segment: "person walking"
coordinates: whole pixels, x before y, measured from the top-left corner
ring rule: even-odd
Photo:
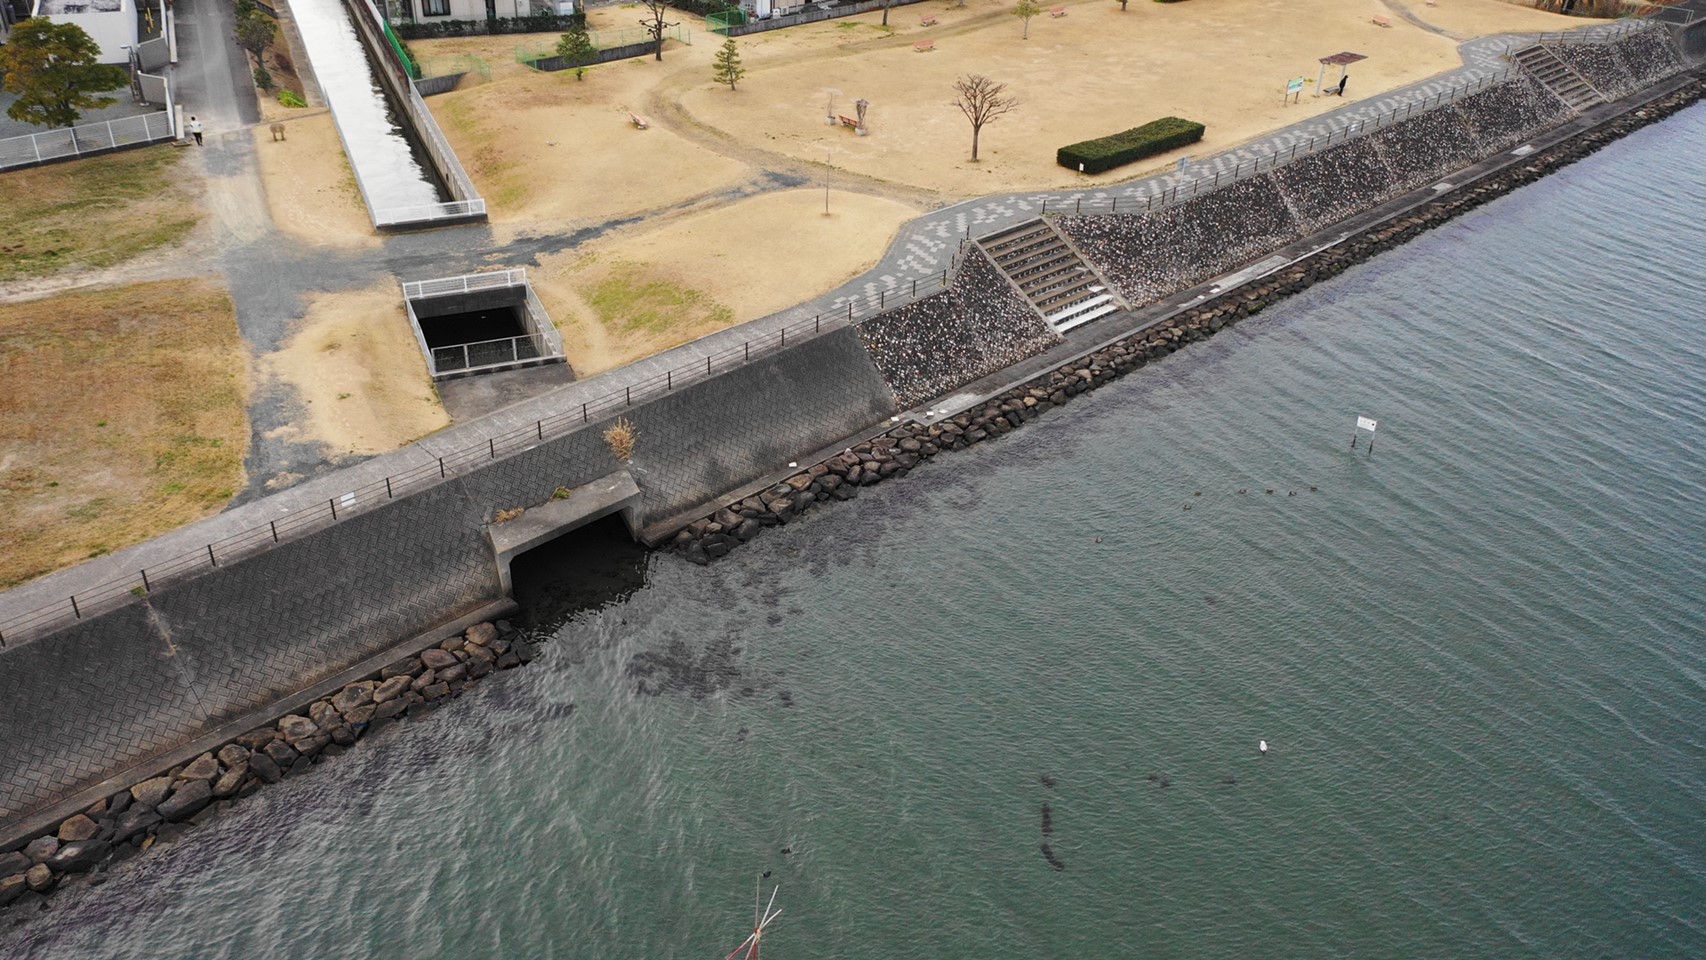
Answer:
[[[1345,88],[1348,81],[1348,75],[1343,75],[1338,84],[1337,91],[1337,95],[1342,98],[1344,95]],[[199,142],[199,134],[198,136],[198,144]]]
[[[197,146],[203,146],[203,124],[193,115],[189,118],[188,129],[194,139]]]

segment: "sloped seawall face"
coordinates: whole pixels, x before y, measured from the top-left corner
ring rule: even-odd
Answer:
[[[1261,174],[1215,190],[1160,211],[1131,215],[1071,216],[1057,218],[1056,225],[1103,272],[1131,304],[1151,303],[1299,239],[1301,233],[1298,222],[1272,174]]]
[[[1371,134],[1370,139],[1395,178],[1395,185],[1400,192],[1419,187],[1469,165],[1477,159],[1477,145],[1461,115],[1454,109],[1430,111],[1391,125]]]
[[[896,410],[895,396],[866,353],[854,329],[845,327],[634,408],[627,416],[639,435],[631,468],[641,489],[644,522],[650,524],[719,496],[888,417]]]
[[[903,408],[914,406],[1042,351],[1061,341],[978,248],[972,247],[949,289],[864,321],[857,326],[858,338]]]
[[[1519,143],[1540,131],[1563,122],[1570,116],[1569,108],[1553,94],[1526,76],[1519,75],[1510,81],[1477,93],[1458,101],[1454,107],[1461,115],[1479,146],[1481,155],[1486,156]]]

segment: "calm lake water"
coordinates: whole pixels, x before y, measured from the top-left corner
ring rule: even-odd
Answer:
[[[1017,432],[762,539],[709,569],[597,547],[638,581],[625,599],[566,615],[539,600],[541,658],[429,718],[258,797],[228,817],[0,936],[10,958],[716,958],[747,935],[755,877],[768,869],[784,912],[765,942],[769,958],[1706,957],[1706,402],[1706,282],[1700,274],[1706,111],[1693,109]],[[1356,414],[1380,419],[1377,449],[1348,449]]]

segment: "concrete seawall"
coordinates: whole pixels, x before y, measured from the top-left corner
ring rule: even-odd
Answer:
[[[575,488],[626,470],[640,491],[633,522],[665,534],[701,515],[706,521],[682,543],[718,556],[736,541],[714,509],[746,484],[788,501],[784,523],[810,502],[829,499],[855,465],[820,470],[784,496],[775,488],[790,463],[888,426],[902,406],[933,399],[982,377],[1024,381],[1026,357],[1076,356],[1095,343],[1054,337],[1017,314],[1006,292],[984,300],[950,290],[940,305],[910,306],[865,329],[843,327],[622,411],[640,437],[631,463],[618,462],[602,438],[607,420],[534,445],[329,527],[160,588],[117,609],[0,652],[0,824],[16,826],[78,790],[127,769],[141,770],[175,746],[333,675],[398,643],[502,597],[502,584],[488,529],[500,512],[548,503],[559,488]],[[1189,237],[1193,260],[1171,264],[1157,280],[1133,271],[1157,221],[1145,217],[1062,218],[1063,226],[1087,234],[1080,246],[1111,276],[1150,303],[1295,241],[1322,217],[1303,173],[1284,178],[1238,182],[1219,200],[1207,194],[1186,222],[1170,209],[1172,237]],[[1507,90],[1454,115],[1350,142],[1344,149],[1379,168],[1353,213],[1362,213],[1429,179],[1448,161],[1496,153],[1543,130],[1546,118]],[[975,426],[972,414],[955,430],[907,434],[862,452],[885,451],[880,477],[894,476],[937,451],[980,439],[941,441],[941,436],[1003,433],[1031,415],[998,409]],[[1233,198],[1282,205],[1289,220],[1255,240],[1239,232]],[[1143,361],[1214,330],[1215,317],[1201,317],[1144,349]],[[1435,121],[1454,131],[1436,156],[1412,162],[1406,142],[1436,140]],[[1119,319],[1121,337],[1161,322],[1163,316],[1142,312]],[[1067,390],[1076,373],[1023,404],[1028,412]],[[1143,364],[1130,359],[1106,364],[1107,379]],[[946,343],[939,334],[950,327],[978,335]],[[1518,135],[1498,131],[1501,103]],[[1112,325],[1083,334],[1111,339]],[[17,836],[0,828],[0,851]],[[1380,229],[1378,220],[1355,227],[1359,234]]]

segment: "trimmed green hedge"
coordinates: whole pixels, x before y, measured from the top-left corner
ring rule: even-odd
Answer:
[[[414,22],[397,22],[392,25],[396,35],[405,40],[417,40],[464,36],[531,33],[562,33],[567,31],[571,23],[585,23],[584,12],[567,15],[545,14],[531,16],[485,20],[430,20]]]
[[[1206,129],[1202,124],[1174,117],[1166,117],[1120,133],[1059,148],[1056,159],[1059,165],[1075,170],[1081,166],[1084,173],[1098,173],[1157,154],[1199,141]]]

